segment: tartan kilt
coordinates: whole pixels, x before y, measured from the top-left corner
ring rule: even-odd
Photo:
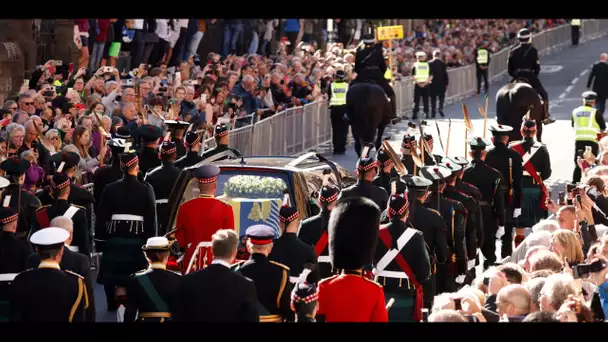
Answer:
[[[524,182],[524,186],[522,189],[522,209],[521,214],[516,220],[516,227],[532,227],[542,219],[547,218],[547,211],[540,209],[542,194],[541,190],[539,186],[530,182]]]
[[[395,300],[393,304],[388,313],[389,322],[414,322],[413,315],[415,307],[415,301],[416,295],[414,291],[395,291],[385,290],[385,295],[386,305],[391,298]]]
[[[105,241],[104,251],[101,256],[100,263],[100,268],[97,280],[98,284],[111,284],[120,285],[125,281],[133,274],[146,268],[148,263],[142,248],[146,241],[138,238],[113,238]]]

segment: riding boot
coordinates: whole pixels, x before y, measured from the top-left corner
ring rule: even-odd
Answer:
[[[544,108],[545,117],[543,121],[543,124],[546,125],[553,123],[557,120],[556,119],[550,116],[549,109],[549,101],[547,100],[545,100],[543,104]]]

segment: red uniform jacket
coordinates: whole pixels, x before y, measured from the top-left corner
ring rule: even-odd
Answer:
[[[382,286],[377,283],[362,276],[347,274],[341,274],[322,280],[319,284],[319,289],[318,302],[319,306],[317,315],[325,315],[325,322],[388,322],[388,313],[385,307],[385,298]]]
[[[186,252],[182,265],[184,271],[189,264],[191,256],[194,252],[197,245],[201,242],[211,242],[212,235],[220,229],[234,229],[234,217],[232,207],[226,202],[216,199],[212,196],[208,195],[200,195],[199,197],[188,201],[181,205],[178,211],[176,222],[177,231],[175,237],[181,247],[186,247]],[[211,249],[209,248],[207,252],[207,259],[210,263],[212,259]]]

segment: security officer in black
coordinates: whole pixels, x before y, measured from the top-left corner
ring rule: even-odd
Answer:
[[[124,150],[127,143],[124,139],[115,138],[108,141],[108,146],[110,147],[112,155],[112,161],[111,165],[104,165],[96,170],[94,178],[94,198],[95,200],[94,205],[95,211],[97,207],[103,191],[107,185],[119,180],[122,178],[122,171],[120,167],[120,157]]]
[[[436,279],[437,264],[443,264],[447,262],[448,254],[448,250],[447,237],[448,229],[444,220],[440,213],[436,210],[425,206],[424,203],[430,193],[428,188],[434,183],[426,178],[416,176],[412,176],[405,179],[409,194],[410,212],[407,223],[412,227],[422,232],[427,246],[429,258],[431,262],[432,274],[428,281],[423,284],[424,308],[432,308],[433,301],[436,294]]]
[[[254,225],[247,229],[246,234],[248,238],[247,245],[251,255],[249,260],[238,263],[233,267],[234,271],[239,272],[244,276],[254,281],[255,285],[258,302],[258,312],[260,315],[260,322],[270,322],[293,321],[294,315],[290,307],[291,302],[290,297],[292,286],[289,280],[289,274],[290,270],[287,266],[277,262],[269,260],[268,256],[273,248],[273,240],[275,235],[275,231],[272,227],[264,225]]]
[[[12,183],[3,190],[3,197],[2,206],[8,206],[14,211],[18,213],[18,222],[16,236],[21,239],[26,239],[30,235],[30,231],[34,231],[38,230],[38,225],[35,213],[37,208],[41,206],[40,200],[38,198],[22,188],[25,177],[25,172],[30,166],[30,162],[17,156],[14,156],[7,159],[0,164],[0,169],[6,172],[6,178]]]
[[[383,147],[378,151],[376,158],[377,158],[378,167],[377,176],[373,179],[372,184],[377,186],[383,189],[388,193],[391,189],[391,181],[393,174],[393,165],[392,161],[389,156],[386,152]],[[382,211],[385,208],[381,208]]]
[[[233,152],[237,156],[241,156],[241,153],[237,150],[229,147],[229,127],[224,124],[220,124],[215,127],[214,133],[214,137],[216,142],[216,147],[215,147],[204,152],[202,158],[203,160],[229,150]],[[226,159],[228,156],[224,157],[215,160]]]
[[[477,94],[480,94],[481,85],[482,77],[484,84],[484,93],[488,94],[489,83],[488,80],[488,73],[489,67],[491,60],[491,54],[488,48],[489,44],[488,41],[484,41],[474,52],[475,63],[476,67],[477,87]]]
[[[448,292],[452,292],[456,291],[456,283],[463,284],[467,268],[467,257],[465,233],[466,217],[466,210],[463,203],[444,197],[442,193],[445,187],[445,179],[451,175],[451,171],[447,168],[437,165],[433,166],[427,166],[421,169],[421,176],[433,182],[431,189],[431,195],[427,197],[424,205],[439,212],[446,223],[447,231],[446,237],[448,250],[448,258],[446,262],[437,266],[436,288],[438,293]]]
[[[154,190],[157,216],[157,221],[159,226],[158,231],[163,232],[171,229],[164,230],[164,226],[167,222],[169,213],[169,198],[174,185],[181,171],[181,170],[174,166],[174,164],[176,157],[176,145],[172,142],[164,141],[160,147],[160,152],[162,165],[155,168],[148,172],[145,177],[145,181],[151,185]]]
[[[185,144],[188,151],[184,156],[180,158],[174,163],[175,167],[179,168],[180,170],[197,164],[204,159],[199,155],[199,153],[201,146],[201,140],[200,135],[191,131],[187,131],[185,138]]]
[[[323,279],[331,276],[333,272],[329,257],[328,238],[328,226],[330,214],[334,207],[340,193],[340,189],[334,185],[330,184],[326,184],[321,188],[318,200],[321,210],[319,214],[308,218],[302,221],[298,233],[298,239],[313,246],[317,257],[319,274],[320,278]]]
[[[329,87],[328,98],[330,110],[330,115],[332,127],[333,147],[333,154],[344,154],[346,150],[347,137],[348,131],[348,124],[345,118],[346,110],[346,94],[348,91],[349,84],[345,79],[346,75],[343,70],[337,70],[335,80],[332,81]]]
[[[299,239],[297,233],[300,223],[299,215],[297,207],[290,206],[289,199],[289,195],[285,194],[282,205],[279,211],[280,227],[283,230],[281,236],[273,242],[272,250],[267,259],[280,263],[289,267],[290,282],[293,284],[297,283],[298,277],[305,268],[317,270],[317,256],[313,247],[309,244]]]
[[[388,194],[384,189],[371,184],[377,173],[377,162],[373,157],[369,157],[368,153],[370,146],[363,148],[362,157],[358,160],[357,169],[358,182],[355,184],[343,190],[340,195],[340,198],[352,197],[359,196],[367,198],[371,200],[382,209],[386,208],[388,198]]]
[[[549,99],[548,94],[538,78],[541,68],[537,49],[531,43],[531,32],[525,28],[518,31],[519,44],[511,50],[508,60],[508,73],[514,80],[520,78],[525,78],[528,83],[537,91],[543,100],[544,104],[545,115],[544,124],[549,124],[555,122],[555,119],[550,116],[549,111]]]
[[[16,234],[18,214],[9,207],[0,207],[0,224],[2,229],[0,233],[0,274],[9,274],[20,273],[26,269],[26,262],[33,253],[31,245],[25,240],[17,238]],[[4,288],[0,288],[0,300],[5,299],[9,293],[3,293]]]
[[[401,161],[406,168],[409,174],[414,175],[418,175],[418,169],[414,160],[413,154],[418,155],[417,148],[417,142],[416,137],[408,132],[404,135],[401,146],[401,151],[402,155],[401,157]]]
[[[512,234],[515,223],[515,219],[521,214],[522,194],[523,161],[521,155],[508,147],[509,132],[513,131],[512,127],[505,125],[492,125],[489,129],[493,135],[493,141],[494,147],[488,150],[485,160],[485,164],[497,170],[501,173],[503,181],[502,185],[502,189],[504,195],[505,215],[504,235],[502,237],[502,243],[501,256],[504,258],[512,254]]]
[[[68,202],[70,187],[70,180],[66,174],[60,172],[55,174],[50,181],[54,202],[50,205],[46,205],[39,208],[36,212],[38,224],[41,229],[50,227],[50,223],[55,217],[62,216],[66,217],[72,220],[73,224],[73,238],[71,246],[75,249],[73,251],[83,254],[89,259],[91,255],[91,249],[92,236],[85,208]]]
[[[471,148],[470,155],[472,159],[471,165],[464,170],[462,180],[475,186],[480,190],[482,198],[480,202],[484,230],[481,250],[485,258],[484,269],[494,264],[496,260],[495,247],[496,243],[495,236],[500,227],[504,227],[505,215],[502,174],[499,171],[485,164],[486,148],[490,143],[480,137],[474,137],[468,141]]]
[[[138,135],[141,139],[142,145],[139,154],[140,170],[144,175],[150,170],[162,164],[158,157],[158,140],[162,135],[162,131],[158,126],[147,124],[138,128]]]
[[[393,117],[396,117],[396,105],[395,94],[387,79],[383,78],[387,68],[383,55],[383,50],[381,44],[376,44],[374,37],[370,34],[366,34],[361,38],[364,44],[364,48],[358,51],[355,56],[355,62],[354,71],[357,75],[355,81],[351,82],[351,85],[368,80],[372,80],[383,88],[386,94],[391,100],[390,100],[393,112]]]
[[[439,165],[448,169],[452,172],[445,180],[446,186],[441,194],[446,198],[460,202],[466,210],[465,217],[465,235],[467,258],[467,276],[463,284],[469,284],[475,277],[475,272],[474,268],[476,261],[477,250],[478,246],[477,237],[477,231],[483,229],[480,224],[480,208],[476,200],[471,196],[461,191],[456,188],[456,183],[459,179],[462,173],[463,167],[450,158],[445,157]]]
[[[190,125],[190,123],[185,121],[173,120],[165,120],[164,122],[167,126],[167,130],[172,133],[171,136],[171,141],[175,144],[176,148],[176,152],[177,158],[180,158],[186,154],[186,148],[184,145],[184,136],[187,129]]]
[[[153,237],[148,239],[146,244],[142,248],[149,263],[149,267],[132,275],[127,284],[127,302],[125,307],[124,322],[134,322],[137,313],[137,322],[153,322],[157,323],[162,322],[171,321],[178,304],[180,282],[182,278],[179,274],[167,270],[167,264],[170,252],[170,244],[166,237]]]
[[[104,285],[109,310],[116,310],[115,293],[116,286],[123,286],[130,275],[146,267],[147,262],[141,250],[147,239],[156,235],[157,224],[154,192],[151,186],[146,183],[142,183],[138,178],[139,170],[139,161],[136,152],[132,150],[124,153],[121,157],[121,166],[123,170],[123,179],[108,185],[103,192],[96,213],[96,221],[95,238],[105,243],[101,260],[101,265],[97,282]]]

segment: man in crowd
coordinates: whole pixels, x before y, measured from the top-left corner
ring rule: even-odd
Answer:
[[[602,53],[598,62],[594,63],[589,74],[586,86],[588,90],[591,90],[597,94],[596,102],[598,111],[603,114],[605,110],[606,101],[608,97],[608,53]]]
[[[435,50],[433,53],[433,58],[429,63],[430,69],[433,76],[433,80],[430,86],[431,114],[431,118],[435,118],[438,110],[441,117],[445,117],[443,111],[446,91],[449,84],[449,76],[446,64],[441,58],[442,54],[440,50]],[[437,108],[437,100],[439,104]]]

